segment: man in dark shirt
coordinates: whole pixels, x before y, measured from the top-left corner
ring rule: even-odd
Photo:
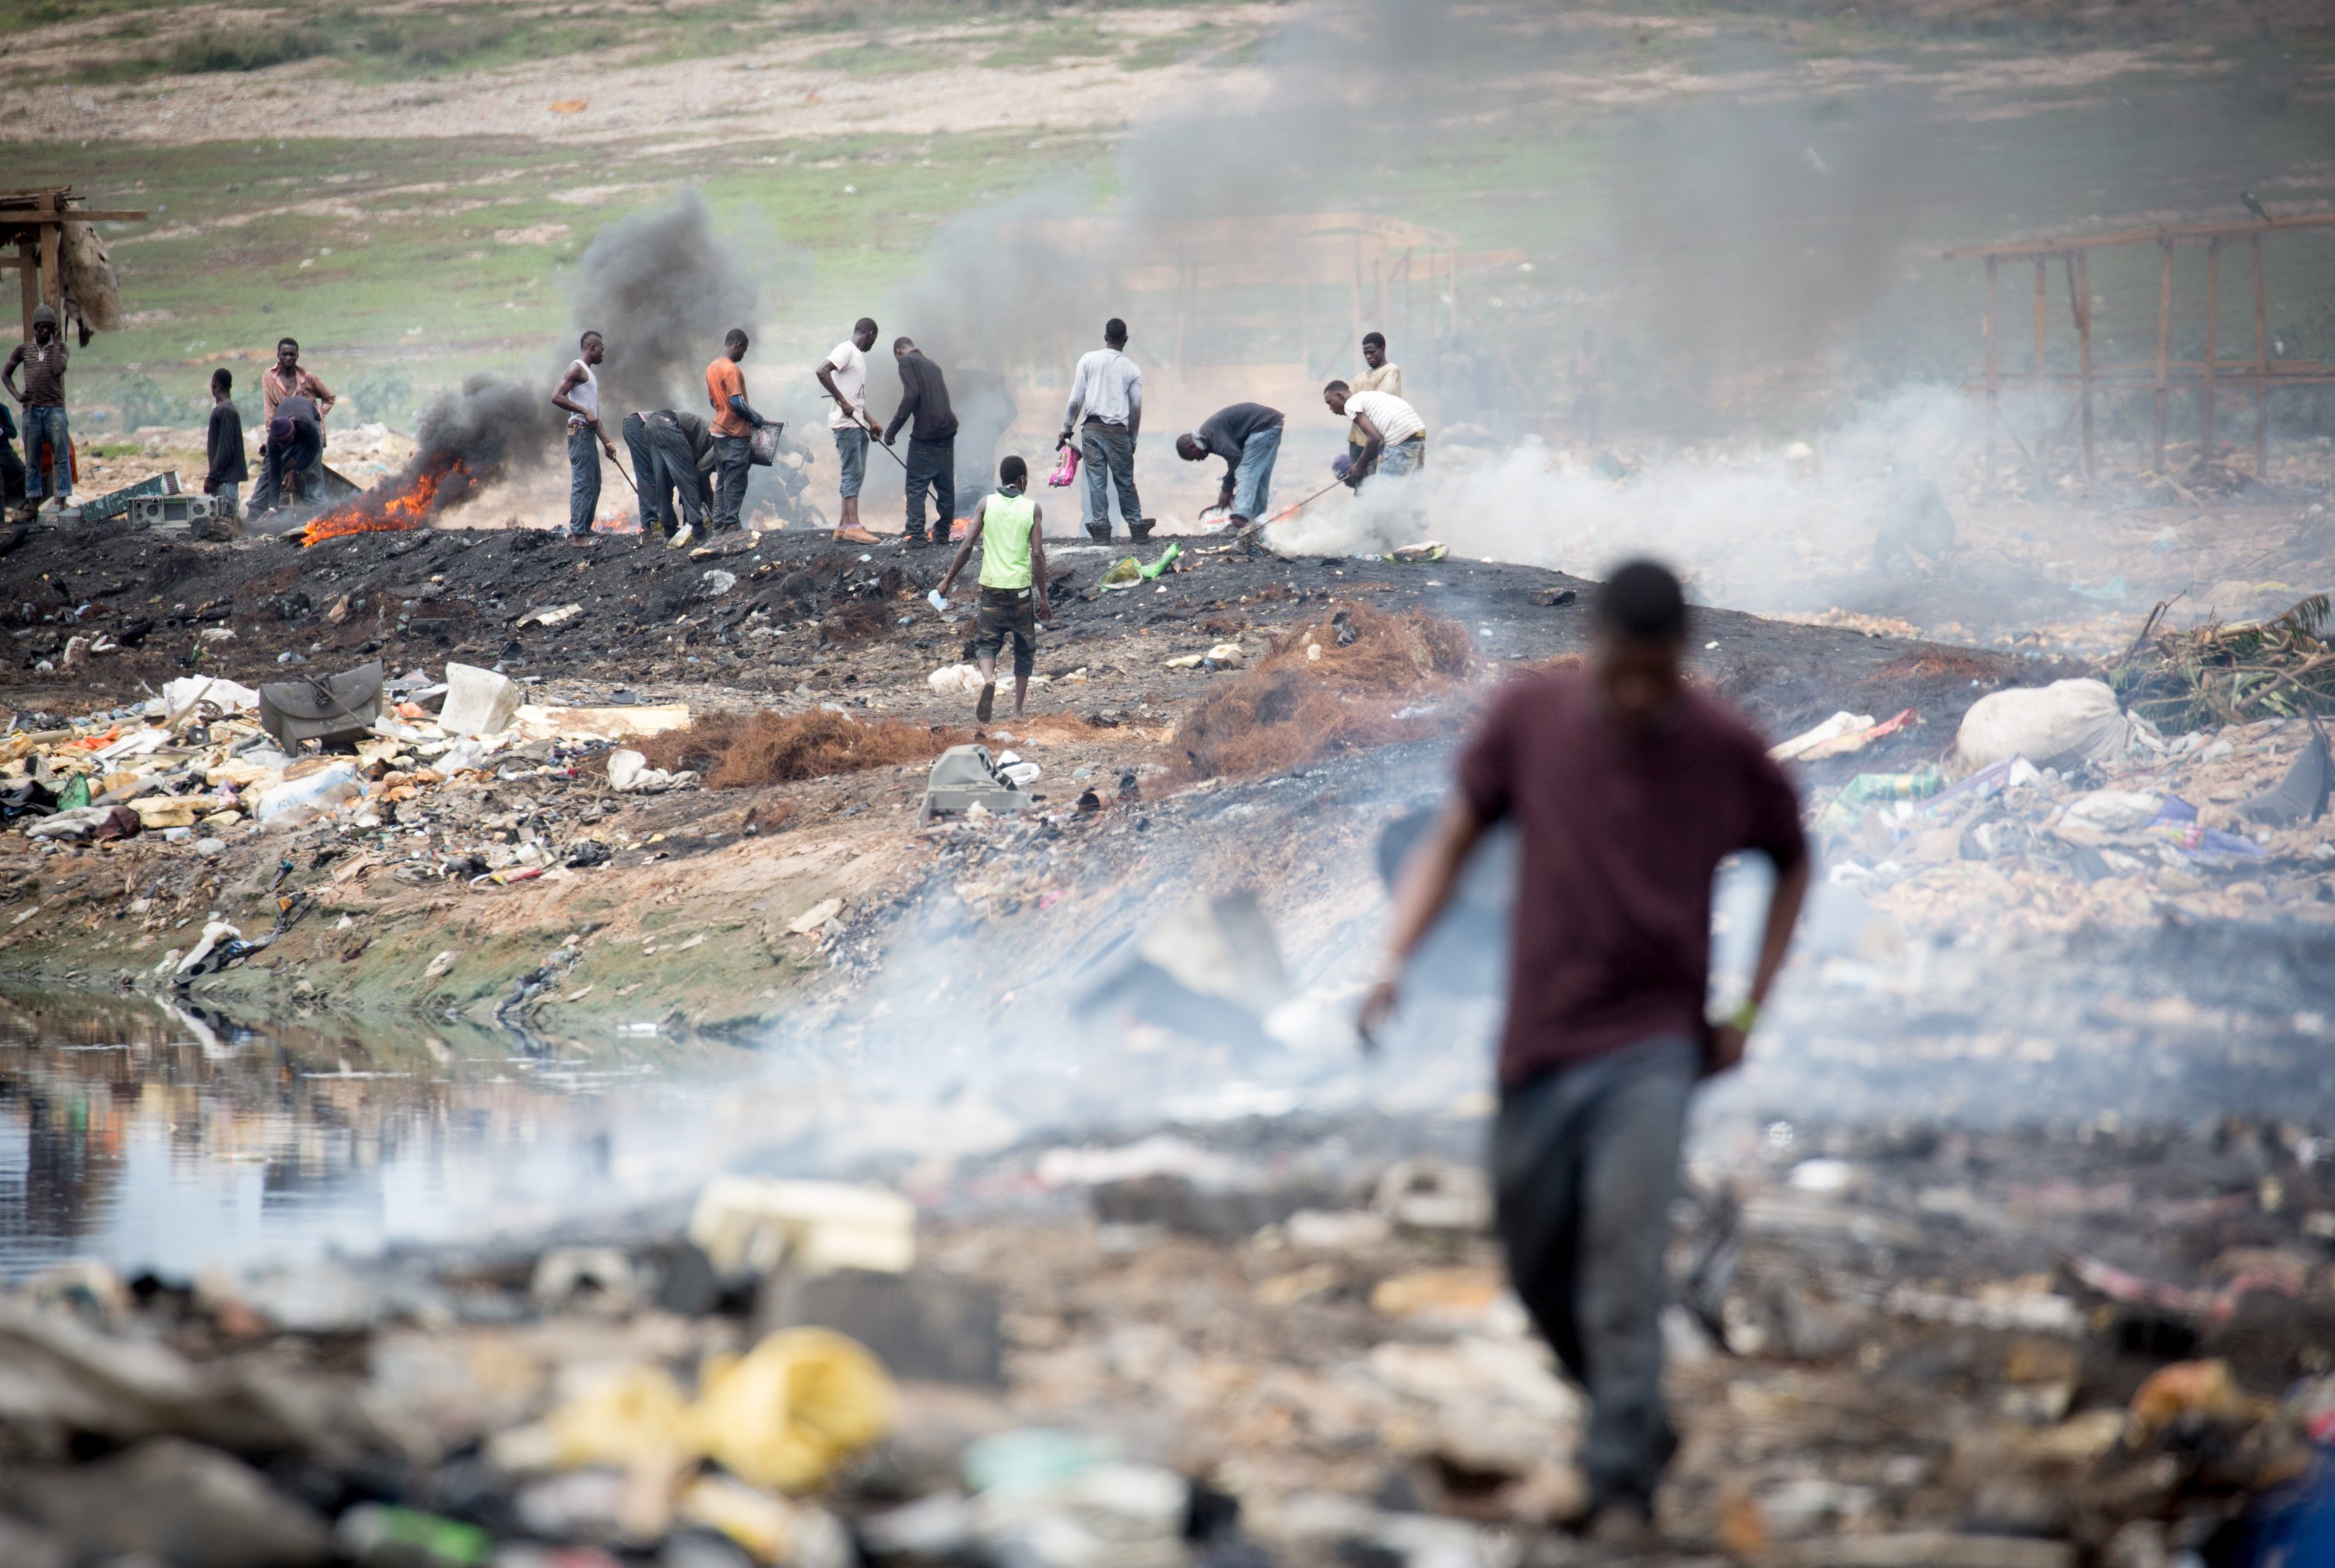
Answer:
[[[322,498],[324,432],[322,413],[315,401],[305,393],[294,393],[279,399],[267,423],[265,460],[266,483],[273,508],[287,505],[312,505]]]
[[[0,385],[24,406],[27,508],[35,513],[44,496],[53,494],[62,514],[72,490],[72,459],[63,382],[68,367],[68,352],[60,331],[57,309],[44,302],[33,310],[33,341],[17,344],[0,369]],[[15,381],[20,368],[24,380],[21,392]]]
[[[1203,461],[1212,456],[1223,459],[1227,465],[1216,505],[1229,509],[1229,524],[1235,531],[1245,531],[1263,519],[1284,423],[1282,412],[1255,402],[1229,405],[1210,417],[1196,431],[1177,437],[1177,454],[1187,461]]]
[[[207,436],[207,470],[203,489],[205,495],[226,496],[230,511],[240,507],[240,485],[249,478],[241,417],[231,398],[233,380],[231,371],[222,366],[214,371],[209,387],[214,399]]]
[[[908,455],[906,460],[906,542],[911,548],[926,544],[925,512],[927,491],[934,495],[939,516],[931,541],[945,544],[951,536],[954,514],[954,439],[959,429],[942,371],[906,336],[896,339],[893,349],[902,386],[902,400],[882,439],[889,448],[902,425],[913,418]]]
[[[671,547],[685,547],[700,534],[713,499],[712,475],[716,460],[714,440],[706,421],[693,414],[667,409],[626,414],[621,431],[632,454],[644,537],[661,528]]]
[[[1592,1408],[1584,1455],[1591,1503],[1583,1521],[1598,1539],[1623,1545],[1648,1537],[1654,1489],[1677,1442],[1660,1398],[1663,1254],[1689,1100],[1698,1078],[1734,1068],[1783,959],[1809,877],[1796,794],[1757,736],[1728,709],[1682,683],[1687,611],[1675,576],[1645,560],[1622,566],[1600,593],[1589,668],[1525,677],[1502,692],[1458,763],[1458,789],[1400,874],[1387,961],[1361,1013],[1366,1031],[1392,1015],[1404,963],[1434,925],[1480,835],[1504,818],[1516,819],[1522,841],[1492,1158],[1498,1228],[1518,1296],[1566,1367],[1588,1389]],[[1722,858],[1744,849],[1768,854],[1778,873],[1748,998],[1725,1023],[1705,1021],[1712,877]]]

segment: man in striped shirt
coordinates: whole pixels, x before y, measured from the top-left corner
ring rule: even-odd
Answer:
[[[1352,418],[1353,428],[1361,432],[1364,441],[1345,479],[1349,486],[1359,489],[1364,479],[1376,472],[1392,478],[1412,473],[1424,465],[1426,425],[1413,406],[1400,397],[1386,392],[1355,392],[1344,381],[1332,381],[1324,388],[1324,402],[1333,414]]]

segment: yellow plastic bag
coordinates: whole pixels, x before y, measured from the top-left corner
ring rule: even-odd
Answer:
[[[888,1376],[876,1358],[853,1340],[826,1329],[800,1328],[770,1335],[745,1356],[711,1359],[702,1372],[700,1397],[687,1414],[694,1447],[750,1484],[798,1494],[816,1489],[840,1461],[887,1435],[893,1423],[896,1395]]]

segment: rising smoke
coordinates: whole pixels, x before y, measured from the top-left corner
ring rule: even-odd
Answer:
[[[600,230],[581,256],[572,310],[577,331],[598,329],[607,344],[607,357],[600,371],[604,407],[629,411],[670,407],[694,411],[704,402],[697,376],[729,327],[754,332],[758,289],[715,232],[705,202],[691,189],[665,207],[619,220]]]

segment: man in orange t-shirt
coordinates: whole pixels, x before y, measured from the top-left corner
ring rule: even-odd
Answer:
[[[750,344],[743,328],[732,328],[725,334],[723,353],[710,363],[705,373],[708,399],[714,414],[709,427],[713,441],[716,489],[710,527],[714,533],[739,527],[750,466],[751,432],[769,422],[750,407],[741,364]]]

